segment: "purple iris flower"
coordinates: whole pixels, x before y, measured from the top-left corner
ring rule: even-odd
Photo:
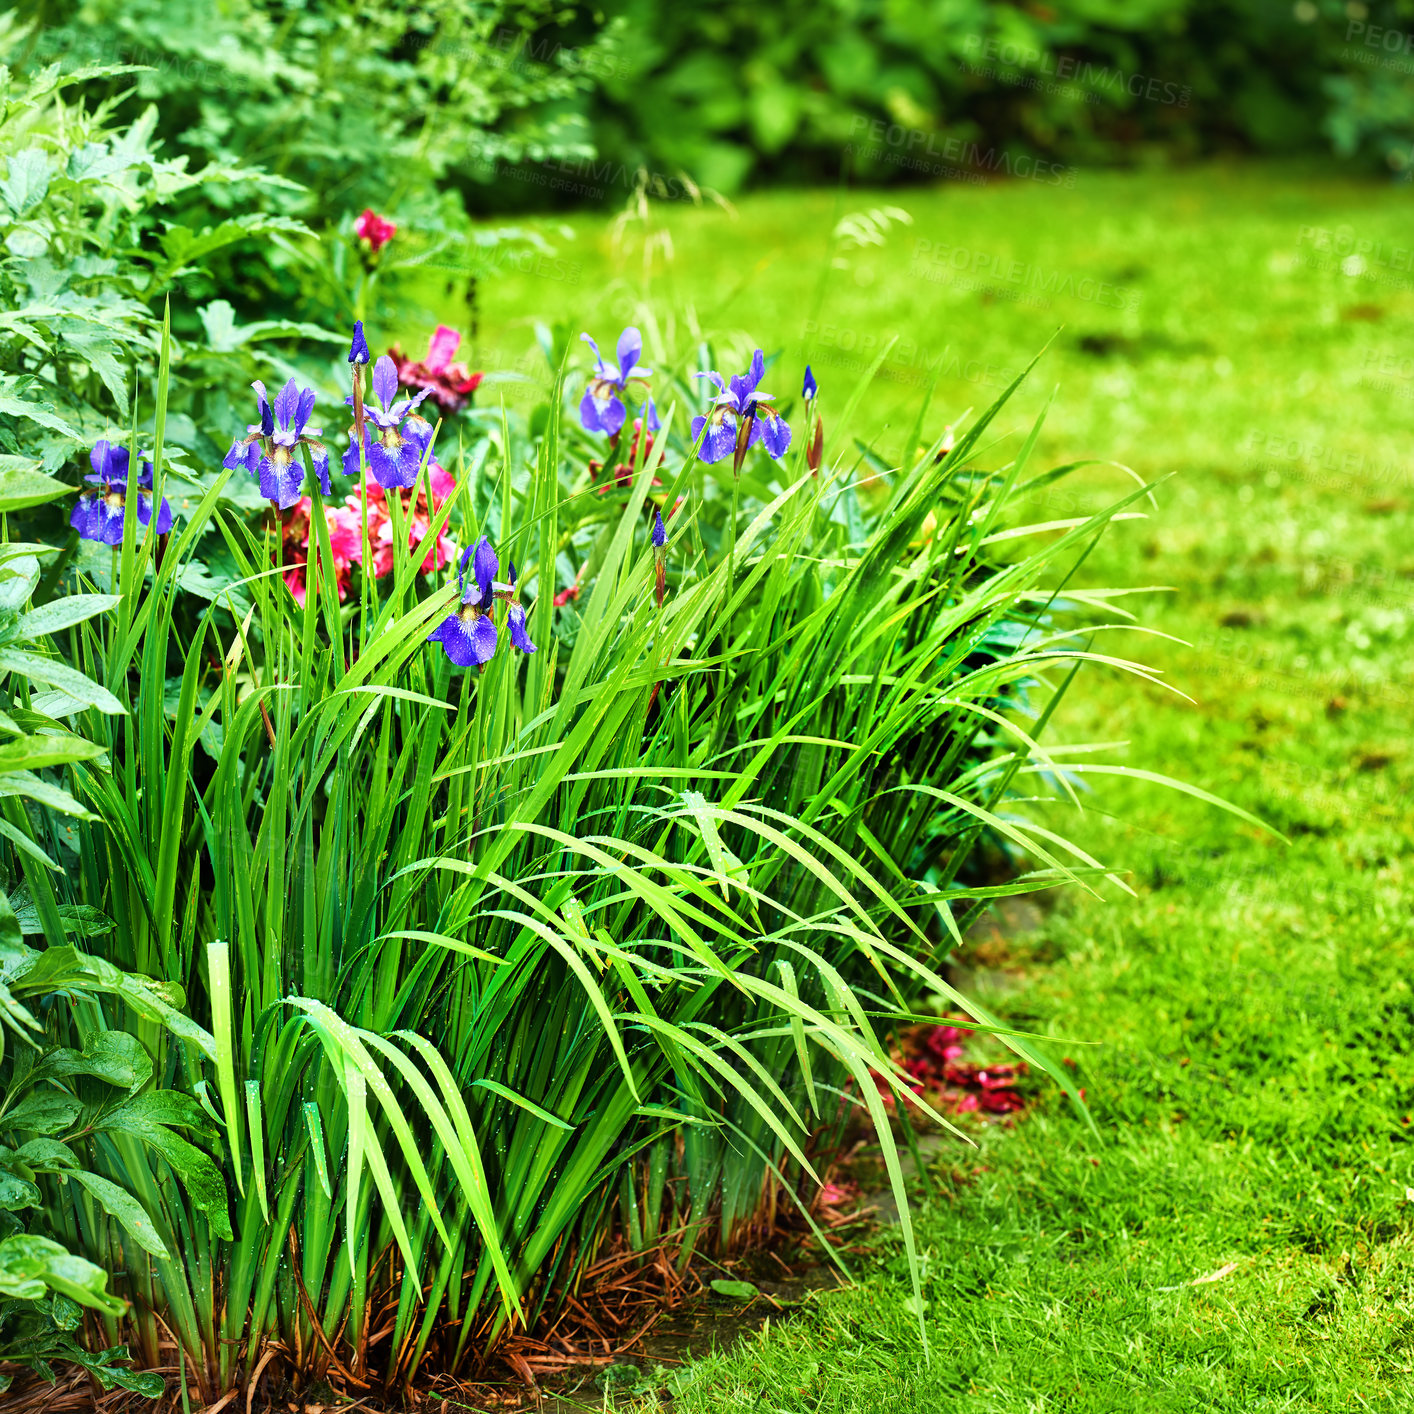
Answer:
[[[747,374],[733,376],[727,384],[716,371],[694,375],[709,380],[720,390],[709,413],[692,419],[692,433],[694,440],[707,428],[698,454],[703,463],[714,463],[735,452],[738,470],[746,450],[760,442],[772,458],[779,460],[790,445],[791,433],[789,426],[768,403],[773,396],[757,390],[765,369],[762,351],[757,349]],[[739,445],[742,428],[746,428],[744,444]]]
[[[655,549],[662,549],[666,546],[667,535],[660,509],[655,508],[651,537],[652,544]]]
[[[492,578],[499,563],[487,540],[483,536],[475,549],[475,563],[470,583],[466,579],[466,570],[474,552],[470,546],[462,553],[458,566],[459,607],[428,635],[428,641],[440,642],[451,662],[460,667],[486,664],[494,654],[497,636],[490,614],[492,602]]]
[[[525,611],[516,598],[516,571],[513,563],[509,564],[510,583],[499,583],[494,577],[499,568],[499,559],[484,535],[474,548],[468,547],[461,556],[458,567],[459,606],[428,635],[429,641],[440,642],[452,664],[461,667],[486,664],[495,653],[498,637],[492,617],[492,608],[496,599],[509,601],[507,627],[513,646],[526,654],[538,651],[527,634]]]
[[[317,397],[313,388],[300,388],[292,377],[275,397],[272,410],[264,384],[258,380],[251,385],[256,394],[260,415],[260,424],[249,424],[247,436],[235,440],[222,464],[228,468],[243,467],[259,475],[261,495],[282,509],[293,507],[301,498],[305,477],[304,465],[297,452],[302,445],[308,449],[323,495],[330,495],[328,451],[318,439],[321,429],[307,425]]]
[[[662,425],[651,395],[645,405],[643,418],[645,426],[650,434],[657,433]]]
[[[371,361],[371,356],[365,335],[362,321],[356,321],[354,327],[350,350],[346,360],[351,364],[366,365]]]
[[[805,368],[802,391],[804,400],[808,401],[816,395],[817,389],[817,382],[808,363]]]
[[[526,613],[518,598],[517,577],[516,569],[513,560],[509,564],[509,583],[505,594],[501,596],[507,598],[509,603],[507,626],[513,645],[523,653],[532,653],[538,650],[529,637],[526,626]]]
[[[596,342],[588,333],[581,333],[581,339],[589,344],[595,353],[596,367],[579,407],[582,424],[586,430],[616,436],[625,423],[626,411],[622,398],[630,379],[646,379],[653,371],[636,363],[642,348],[642,337],[637,327],[629,326],[624,329],[619,337],[616,350],[618,368],[614,367],[603,360]]]
[[[102,439],[92,449],[90,459],[93,471],[84,481],[99,486],[100,490],[82,492],[71,513],[70,524],[82,537],[113,546],[121,544],[129,490],[129,451]],[[135,483],[137,515],[140,526],[146,527],[152,519],[153,484],[154,468],[149,460],[143,460]],[[173,519],[172,507],[164,496],[158,506],[156,532],[162,536],[171,530]]]
[[[433,426],[414,411],[433,389],[427,387],[410,399],[397,400],[398,386],[397,366],[391,357],[383,355],[374,363],[371,389],[379,404],[365,403],[364,454],[369,468],[378,484],[386,489],[414,487],[432,439]],[[348,447],[343,456],[343,468],[346,474],[357,478],[359,471],[359,452],[356,438],[351,433]],[[351,397],[345,400],[353,407],[355,400]]]

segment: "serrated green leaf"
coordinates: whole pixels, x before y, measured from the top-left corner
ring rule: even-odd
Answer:
[[[24,217],[44,199],[49,187],[50,167],[48,156],[42,148],[35,146],[10,155],[6,177],[0,180],[0,194],[15,217]]]

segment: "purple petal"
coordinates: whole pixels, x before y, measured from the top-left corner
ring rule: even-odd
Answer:
[[[518,604],[512,604],[508,612],[507,625],[513,646],[524,653],[532,653],[538,650],[530,639],[526,629],[526,616],[524,608]]]
[[[297,434],[302,434],[313,410],[316,399],[315,389],[311,388],[305,388],[300,392],[296,411],[294,429]]]
[[[468,667],[487,660],[491,655],[490,651],[483,657],[479,656],[478,627],[483,622],[490,623],[482,616],[464,618],[460,612],[454,612],[429,634],[429,641],[440,642],[451,662],[458,667]],[[491,652],[494,652],[495,634],[493,625],[491,631]]]
[[[496,648],[497,636],[494,624],[488,614],[483,614],[475,618],[471,626],[471,635],[474,642],[476,661],[482,665],[491,659]]]
[[[812,372],[811,367],[807,364],[805,369],[803,383],[803,398],[808,400],[814,397],[817,391],[817,384]]]
[[[717,388],[721,392],[725,392],[725,385],[720,374],[714,371],[695,372],[692,376],[695,378],[700,378],[710,380]]]
[[[102,540],[102,531],[103,521],[101,507],[101,497],[89,493],[80,496],[71,512],[70,525],[83,538],[94,540]]]
[[[304,480],[304,467],[294,458],[278,461],[268,457],[262,457],[259,464],[260,489],[262,496],[282,509],[293,507],[300,499]]]
[[[421,471],[422,461],[422,452],[415,440],[409,438],[404,441],[397,454],[400,477],[399,485],[406,488],[415,486]]]
[[[492,595],[492,585],[499,568],[499,560],[488,539],[483,535],[479,539],[474,552],[473,577],[481,593],[481,603],[490,606]]]
[[[582,341],[588,343],[594,352],[597,367],[601,369],[605,367],[596,341],[586,332],[582,332],[580,337]]]
[[[376,481],[385,489],[406,489],[416,483],[416,461],[414,460],[410,476],[402,463],[403,444],[389,451],[378,439],[369,438],[366,447],[367,464]]]
[[[425,455],[430,447],[434,431],[433,425],[419,415],[415,413],[408,416],[402,435],[417,446],[420,455]]]
[[[626,419],[626,410],[622,401],[613,392],[606,392],[596,395],[592,389],[595,385],[601,388],[612,385],[596,383],[581,401],[580,410],[581,419],[586,430],[602,432],[610,436],[617,434],[623,426]]]
[[[393,423],[399,422],[422,403],[422,401],[430,395],[433,389],[429,387],[424,389],[409,399],[397,401],[389,408],[387,416]]]
[[[360,461],[358,444],[355,433],[351,430],[348,436],[348,444],[342,456],[342,468],[345,475],[357,479],[360,472]],[[366,456],[370,438],[367,429],[365,429],[365,452]]]
[[[768,453],[774,459],[779,460],[788,448],[791,440],[791,428],[773,409],[760,407],[747,442],[749,447],[759,441],[763,442]]]
[[[583,427],[590,432],[598,432],[602,431],[599,421],[599,405],[592,392],[586,389],[579,406],[579,413]]]
[[[699,453],[699,459],[708,464],[712,464],[734,454],[737,435],[737,418],[731,411],[714,415],[708,423]]]
[[[319,482],[322,494],[328,498],[331,494],[331,489],[329,467],[329,454],[327,448],[319,443],[308,443],[314,472]]]
[[[383,355],[375,362],[372,378],[373,391],[385,408],[389,407],[395,399],[398,386],[397,368],[391,357]]]
[[[660,430],[660,420],[651,395],[647,401],[644,413],[644,421],[649,433],[655,433]]]
[[[628,326],[622,332],[618,340],[616,352],[619,364],[620,383],[626,382],[631,373],[635,369],[639,355],[642,349],[642,337],[640,332],[635,326]]]
[[[173,522],[173,513],[169,502],[163,497],[158,508],[156,531],[158,535],[167,534],[171,529]],[[148,494],[139,494],[137,504],[139,524],[146,527],[151,519],[152,496]]]
[[[260,420],[260,430],[262,434],[268,437],[272,435],[274,430],[274,421],[267,395],[267,391],[262,381],[256,380],[251,385],[257,396]]]
[[[274,400],[274,416],[281,429],[290,429],[299,405],[301,396],[296,380],[292,377],[282,388]]]
[[[364,365],[370,361],[371,355],[364,333],[363,321],[355,321],[354,329],[348,359],[348,363]]]
[[[128,473],[129,455],[127,448],[110,444],[107,440],[101,440],[93,447],[90,458],[94,473],[104,482],[126,479]]]
[[[762,350],[758,349],[754,353],[747,376],[749,383],[749,390],[754,390],[759,384],[764,374],[764,362]]]
[[[111,505],[106,496],[95,497],[96,528],[97,534],[90,537],[111,546],[118,545],[122,543],[125,505]]]
[[[660,549],[665,546],[667,537],[665,528],[660,509],[655,507],[654,520],[651,535],[653,547]]]
[[[237,438],[233,442],[222,463],[223,467],[234,470],[242,466],[248,466],[248,453],[251,445],[246,438]]]

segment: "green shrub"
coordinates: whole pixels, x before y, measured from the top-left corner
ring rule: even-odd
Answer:
[[[152,1069],[137,1099],[171,1106],[185,1146],[75,1138],[74,1163],[138,1200],[160,1247],[138,1252],[118,1219],[100,1220],[78,1185],[39,1174],[49,1235],[110,1271],[134,1306],[126,1328],[149,1366],[170,1328],[193,1390],[210,1399],[247,1377],[273,1338],[312,1376],[341,1367],[397,1383],[427,1363],[454,1369],[511,1325],[552,1307],[613,1223],[637,1243],[716,1214],[724,1240],[752,1214],[765,1168],[787,1158],[809,1182],[808,1139],[847,1094],[873,1114],[906,1213],[888,1117],[870,1071],[906,1098],[884,1041],[926,993],[959,999],[935,969],[968,916],[999,891],[956,881],[981,828],[1013,841],[1037,866],[1003,891],[1051,888],[1106,872],[1008,801],[1019,773],[1064,781],[1093,765],[1059,763],[1034,740],[1083,661],[1134,669],[1074,633],[1105,601],[1047,590],[1116,512],[1042,534],[1033,554],[1002,558],[1028,532],[1004,522],[1010,501],[1067,473],[1028,470],[1036,433],[997,471],[978,470],[976,451],[1009,393],[947,449],[918,424],[906,459],[861,502],[852,467],[832,456],[812,474],[803,429],[786,463],[705,466],[674,431],[686,384],[662,376],[665,427],[612,493],[595,495],[556,391],[535,438],[509,425],[445,458],[458,483],[426,531],[490,536],[517,568],[535,654],[497,653],[478,676],[455,671],[426,636],[457,601],[402,553],[388,582],[360,579],[341,605],[317,494],[313,517],[322,558],[299,608],[271,568],[271,543],[221,507],[223,472],[163,546],[129,514],[111,572],[120,602],[36,640],[117,701],[38,696],[11,672],[5,691],[32,731],[79,734],[103,753],[51,768],[81,813],[11,816],[11,859],[53,960],[84,954],[151,985],[50,1009],[44,1045],[84,1055],[95,1025],[137,1040]],[[203,608],[182,588],[203,535],[216,530],[242,577]],[[655,473],[671,517],[660,603],[645,511]],[[1030,732],[1002,709],[1025,680],[1038,707]],[[391,1345],[369,1349],[369,1318],[395,1297]],[[156,496],[167,488],[162,378],[155,429]],[[562,569],[578,579],[579,600],[552,604]],[[1057,1073],[1023,1036],[1005,1035],[1015,1050]]]
[[[1044,6],[993,5],[981,0],[876,0],[809,4],[682,6],[667,0],[620,0],[608,11],[622,22],[621,63],[595,86],[590,112],[599,173],[646,167],[671,184],[681,173],[724,193],[761,181],[837,181],[842,174],[869,183],[1019,177],[1057,183],[1069,164],[1119,163],[1162,153],[1180,158],[1233,149],[1278,152],[1333,148],[1367,166],[1402,173],[1409,165],[1414,129],[1407,79],[1414,53],[1398,44],[1414,32],[1414,5],[1398,0],[1351,8],[1336,0],[1293,5],[1284,0],[1155,0],[1124,6],[1065,0]]]

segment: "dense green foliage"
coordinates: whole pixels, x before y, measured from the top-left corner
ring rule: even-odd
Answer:
[[[48,1131],[73,1162],[29,1173],[44,1234],[99,1262],[131,1302],[134,1347],[155,1368],[166,1329],[177,1333],[183,1377],[209,1398],[247,1377],[276,1339],[294,1375],[402,1378],[475,1360],[500,1331],[549,1307],[615,1224],[641,1245],[666,1226],[716,1216],[724,1239],[753,1214],[764,1168],[787,1157],[813,1182],[806,1143],[848,1084],[889,1134],[869,1070],[893,1076],[882,1039],[920,994],[952,994],[929,960],[987,895],[956,880],[983,827],[1013,841],[1040,866],[1015,891],[1086,880],[1101,868],[1002,806],[1018,773],[1051,758],[1005,709],[1019,680],[1058,704],[1053,675],[1101,656],[1073,628],[1105,612],[1103,597],[1056,599],[1049,583],[1103,531],[1113,512],[1082,518],[1038,553],[1006,561],[1008,503],[1073,471],[1033,472],[1029,441],[995,470],[974,470],[972,458],[1006,398],[945,445],[918,417],[911,451],[861,499],[848,460],[807,469],[803,436],[787,464],[705,467],[673,428],[687,372],[656,356],[665,428],[603,496],[589,482],[582,435],[562,432],[560,391],[522,426],[475,418],[444,462],[457,484],[426,533],[488,534],[515,563],[538,652],[526,661],[501,653],[478,678],[454,672],[425,636],[456,600],[419,572],[424,551],[396,553],[388,583],[360,576],[342,605],[319,501],[313,517],[320,564],[301,607],[272,572],[269,536],[219,508],[228,471],[191,498],[165,547],[132,516],[100,577],[117,593],[48,601],[39,545],[11,546],[14,649],[6,649],[17,734],[37,735],[49,813],[11,819],[13,887],[47,946],[13,948],[4,975],[15,986],[91,955],[110,1003],[49,1011],[43,1045],[88,1057],[108,1030],[125,1035],[128,1100],[68,1100]],[[643,511],[657,475],[673,528],[666,602],[654,593]],[[195,596],[186,588],[208,540],[222,541],[241,582]],[[154,432],[157,496],[176,483],[163,451],[171,340],[164,337]],[[551,598],[564,557],[582,599],[558,612]],[[32,1072],[9,1050],[2,1083],[18,1097]],[[387,1349],[369,1346],[370,1321],[393,1313]],[[122,1330],[111,1308],[97,1318],[109,1347]],[[1022,1036],[1006,1042],[1049,1069]]]
[[[728,193],[750,182],[854,179],[882,183],[939,179],[975,183],[1014,177],[1056,185],[1072,180],[1072,166],[1202,154],[1233,149],[1286,153],[1327,147],[1374,170],[1407,173],[1414,136],[1414,4],[1399,0],[1352,7],[1336,0],[1293,5],[1286,0],[1149,0],[1135,4],[1096,4],[1083,0],[1025,6],[970,0],[873,0],[689,6],[666,0],[615,0],[607,9],[624,24],[616,45],[619,59],[589,91],[589,132],[599,160],[569,167],[571,197],[596,193],[617,204],[640,165],[657,175],[664,190],[682,196],[686,178]]]
[[[666,0],[614,0],[602,9],[543,0],[504,0],[474,8],[448,3],[360,7],[341,0],[307,6],[260,0],[218,6],[59,0],[28,10],[39,23],[17,61],[144,65],[124,114],[158,103],[161,138],[173,152],[218,165],[257,166],[299,185],[270,197],[251,189],[212,194],[212,211],[293,214],[319,228],[342,228],[365,205],[424,230],[466,235],[464,208],[489,213],[625,201],[641,167],[678,198],[700,187],[726,192],[767,180],[986,181],[1005,176],[1063,184],[1074,166],[1240,149],[1281,153],[1329,149],[1370,169],[1405,174],[1414,137],[1414,2],[1383,0],[1353,8],[1339,0],[1150,0],[1131,6],[1068,0],[1042,7],[931,0],[681,6]],[[222,295],[235,299],[250,286],[304,318],[312,283],[298,261],[244,251],[222,262]]]
[[[1404,1411],[1410,1392],[1414,1012],[1410,997],[1414,768],[1408,738],[1414,605],[1408,532],[1414,389],[1408,352],[1414,278],[1384,263],[1356,270],[1314,247],[1322,233],[1355,232],[1387,251],[1408,247],[1405,194],[1242,166],[1164,177],[1090,176],[1064,196],[1030,190],[933,194],[906,202],[920,230],[956,221],[977,247],[1024,268],[1127,275],[1128,311],[1054,293],[1050,313],[1065,328],[1047,360],[1063,388],[1041,446],[1104,444],[1151,481],[1172,471],[1147,522],[1116,529],[1085,563],[1080,582],[1174,587],[1147,607],[1146,659],[1194,702],[1131,680],[1094,681],[1066,716],[1078,738],[1129,742],[1127,760],[1193,780],[1261,815],[1292,841],[1238,827],[1194,802],[1120,781],[1070,834],[1100,856],[1124,861],[1138,898],[1073,895],[1026,935],[957,960],[1004,1018],[1052,1034],[1075,1062],[1099,1136],[1061,1100],[1035,1092],[1036,1111],[1012,1129],[979,1129],[980,1153],[947,1147],[932,1167],[938,1194],[917,1188],[916,1241],[927,1252],[932,1368],[921,1359],[895,1234],[857,1255],[859,1289],[820,1297],[727,1356],[688,1367],[678,1410],[873,1414],[934,1407],[964,1414],[1283,1409]],[[999,287],[912,283],[878,263],[868,290],[841,290],[832,312],[846,328],[866,300],[905,337],[933,327],[982,327],[988,359],[1003,367],[1027,355],[1038,314]],[[812,246],[820,198],[760,197],[741,205],[743,239],[786,233],[776,298],[788,309],[810,286],[792,273]],[[710,214],[682,213],[672,223],[687,300],[714,282]],[[878,383],[879,422],[898,416],[908,390]],[[956,406],[976,389],[952,377],[939,392]]]

